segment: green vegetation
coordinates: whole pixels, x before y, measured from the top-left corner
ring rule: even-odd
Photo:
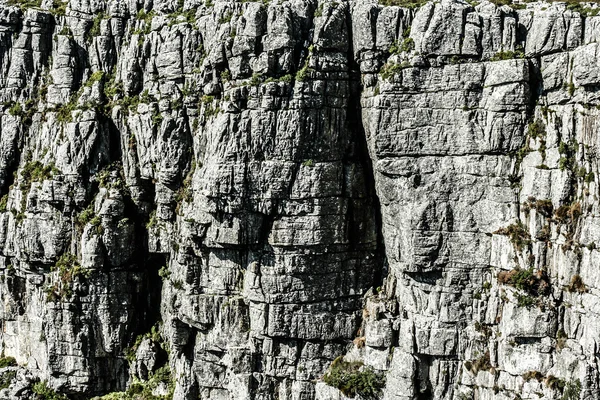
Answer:
[[[533,305],[537,304],[537,300],[533,297],[529,295],[525,294],[518,294],[517,297],[517,306],[519,307],[523,307],[528,308],[533,306]]]
[[[586,7],[582,4],[583,2],[576,0],[567,0],[567,9],[577,12],[579,12],[582,16],[586,17],[587,16],[597,16],[600,12],[600,8],[594,8]]]
[[[521,221],[516,222],[504,228],[501,228],[493,233],[496,234],[504,235],[508,236],[511,242],[515,247],[518,251],[522,251],[523,249],[531,244],[531,239],[529,233],[526,228]]]
[[[140,35],[145,35],[151,33],[151,26],[152,20],[155,15],[154,10],[147,13],[142,8],[137,14],[137,19],[143,23],[141,28],[139,28],[133,31],[133,34]]]
[[[558,390],[562,391],[564,389],[566,381],[557,377],[553,375],[550,375],[546,377],[545,383],[547,387],[554,390]]]
[[[566,333],[563,329],[559,329],[556,336],[556,349],[558,350],[562,350],[566,345],[566,344],[568,337]]]
[[[150,331],[143,334],[137,336],[134,344],[125,351],[127,360],[131,363],[135,360],[135,355],[141,343],[145,339],[149,339],[153,342],[159,344],[165,351],[164,346],[160,332],[160,323],[158,323],[152,326]]]
[[[181,187],[180,187],[175,196],[175,200],[177,205],[176,208],[176,212],[178,213],[182,202],[190,203],[193,199],[193,192],[191,187],[193,175],[196,168],[196,164],[194,160],[191,163],[190,169],[182,183]]]
[[[536,139],[537,138],[544,138],[546,135],[546,129],[544,124],[541,120],[537,119],[536,120],[529,124],[528,127],[528,133],[529,137]]]
[[[204,113],[203,113],[205,118],[209,118],[221,112],[221,110],[219,106],[214,106],[213,104],[215,101],[215,96],[205,95],[201,98],[199,106],[200,109],[203,105],[204,107]]]
[[[582,166],[578,166],[576,159],[579,148],[579,145],[575,139],[571,138],[568,142],[561,141],[558,149],[561,156],[559,160],[559,167],[562,171],[569,170],[578,178],[582,179],[586,183],[588,184],[595,180],[595,175],[593,171],[588,172],[586,168]]]
[[[578,378],[577,380],[567,382],[564,386],[562,394],[561,400],[577,400],[580,398],[581,390],[581,382]]]
[[[296,80],[302,82],[307,80],[314,71],[315,70],[309,67],[308,66],[308,59],[307,61],[301,69],[297,71],[296,76],[295,75]]]
[[[58,35],[65,36],[72,39],[73,38],[73,34],[72,31],[69,26],[65,25],[64,25],[58,33]],[[57,40],[56,37],[55,40]]]
[[[530,196],[524,204],[523,202],[523,211],[528,214],[530,210],[534,209],[540,214],[546,217],[551,217],[553,213],[553,202],[549,199],[537,199],[534,197]]]
[[[156,210],[154,210],[150,213],[148,223],[147,221],[146,227],[147,229],[151,229],[155,227],[157,225],[158,221],[156,214]]]
[[[321,3],[315,11],[314,16],[314,18],[321,17],[323,15],[324,3]]]
[[[20,7],[23,11],[30,8],[41,8],[42,0],[8,0],[7,3],[8,5]],[[49,12],[56,16],[64,16],[66,13],[67,2],[63,2],[60,0],[54,0],[51,5]]]
[[[29,99],[25,101],[24,105],[21,105],[20,103],[12,101],[6,102],[1,105],[4,107],[8,107],[8,111],[9,115],[17,117],[21,119],[22,123],[26,125],[30,125],[32,121],[33,115],[35,114],[36,110],[37,103],[40,99],[39,95],[33,99]]]
[[[8,194],[5,195],[1,197],[3,198],[0,198],[0,212],[4,212],[7,210]]]
[[[222,82],[227,82],[231,80],[231,74],[229,70],[223,70],[220,75]]]
[[[104,87],[104,94],[109,102],[114,101],[114,97],[120,97],[124,95],[123,85],[122,82],[116,82],[116,77],[113,72],[110,76],[107,82]]]
[[[1,374],[0,375],[0,390],[8,388],[12,382],[16,377],[17,371],[12,370],[14,371],[7,371]]]
[[[123,173],[123,169],[122,165],[120,161],[117,161],[107,166],[97,173],[94,179],[98,182],[99,187],[109,189],[116,189],[120,191],[125,188],[125,178]]]
[[[535,277],[532,269],[523,270],[521,269],[514,269],[512,274],[510,273],[503,276],[507,277],[501,282],[503,283],[512,285],[518,289],[527,291],[532,285],[534,283]]]
[[[101,22],[105,19],[110,18],[103,12],[99,12],[94,18],[92,22],[92,25],[89,30],[85,35],[85,40],[89,42],[93,39],[92,38],[100,35],[100,28]]]
[[[514,51],[500,51],[496,53],[493,57],[491,57],[490,61],[497,61],[515,59],[521,59],[525,57],[525,56],[524,52],[522,48],[518,48]]]
[[[15,116],[21,116],[23,111],[22,106],[17,102],[16,102],[12,104],[8,111],[10,115]]]
[[[407,8],[411,9],[418,8],[425,4],[427,0],[418,0],[414,1],[406,0],[379,0],[379,4],[386,6],[398,6]]]
[[[21,170],[21,179],[20,190],[27,192],[29,191],[33,182],[41,182],[45,180],[51,179],[55,174],[60,174],[60,171],[52,163],[48,165],[43,164],[38,161],[28,161]]]
[[[173,399],[173,394],[175,386],[169,366],[166,365],[149,374],[149,379],[146,381],[141,381],[137,380],[133,382],[126,392],[115,392],[95,399],[98,400],[169,400]],[[169,391],[167,395],[154,395],[152,392],[160,385],[166,385]]]
[[[595,175],[593,171],[588,173],[584,176],[584,181],[587,185],[595,180]]]
[[[262,74],[260,74],[254,73],[251,78],[249,84],[251,86],[257,86],[259,85],[263,82],[263,78]]]
[[[103,229],[101,224],[102,220],[101,217],[96,215],[94,211],[94,204],[92,203],[77,216],[76,221],[76,225],[81,231],[88,223],[97,229],[94,230],[98,234],[103,234]]]
[[[265,80],[264,83],[280,82],[291,83],[293,80],[293,76],[289,74],[285,75],[280,77],[281,78],[270,77]]]
[[[168,26],[172,26],[177,23],[180,17],[184,17],[185,22],[190,24],[195,25],[196,21],[196,9],[189,9],[184,11],[184,0],[178,0],[177,4],[178,6],[175,12],[168,15],[169,19]]]
[[[353,398],[357,395],[366,398],[370,398],[378,396],[385,385],[385,378],[382,374],[377,373],[370,367],[363,366],[362,362],[345,362],[342,355],[334,360],[329,369],[323,378],[325,383],[340,390],[345,396]]]
[[[168,280],[170,277],[171,273],[167,266],[164,266],[160,268],[158,272],[159,276],[164,280]]]
[[[86,87],[92,87],[94,83],[98,82],[102,80],[105,74],[103,71],[97,71],[93,73],[92,73],[88,79],[85,84]]]
[[[533,268],[523,269],[517,267],[510,271],[501,271],[498,275],[498,281],[500,284],[504,284],[512,286],[533,296],[538,296],[545,295],[549,292],[550,288],[549,280],[547,274],[543,271],[534,272]],[[518,301],[521,305],[531,306],[534,301],[525,297],[519,297]]]
[[[15,358],[10,356],[6,357],[2,356],[4,357],[0,357],[0,368],[4,368],[13,366],[17,366],[17,363]]]
[[[20,7],[22,10],[30,8],[40,8],[41,6],[42,0],[8,0],[7,3],[8,5]]]
[[[70,298],[73,293],[72,286],[76,278],[81,277],[89,277],[89,271],[82,268],[77,260],[76,256],[70,253],[64,253],[58,260],[55,265],[51,269],[51,271],[58,271],[58,281],[46,288],[47,300],[52,302]]]
[[[33,385],[32,389],[33,393],[37,395],[36,400],[69,400],[66,396],[58,394],[56,391],[49,387],[46,381],[38,381]]]
[[[391,63],[387,62],[382,68],[380,72],[381,76],[383,80],[389,80],[401,72],[402,69],[407,66],[407,65],[395,63]]]
[[[68,3],[67,1],[63,2],[62,0],[54,0],[51,7],[49,11],[54,15],[57,16],[62,16],[66,15],[66,10]]]
[[[564,379],[562,379],[551,375],[546,378],[545,384],[551,389],[556,390],[561,392],[560,400],[575,400],[579,399],[581,392],[581,381],[578,379],[566,382]]]
[[[394,42],[388,51],[392,54],[399,54],[405,52],[409,52],[415,49],[414,39],[406,37],[400,44],[398,41],[394,41]]]
[[[71,96],[68,103],[62,104],[55,107],[53,111],[57,112],[56,113],[56,117],[57,121],[61,123],[65,123],[72,122],[73,118],[73,113],[77,108],[77,100],[81,93],[81,91]]]

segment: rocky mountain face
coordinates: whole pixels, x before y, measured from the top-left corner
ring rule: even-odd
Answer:
[[[0,399],[55,398],[54,390],[76,400],[106,395],[105,399],[388,399],[597,399],[600,395],[599,349],[600,343],[600,205],[597,173],[600,145],[600,8],[593,4],[537,3],[507,6],[451,0],[435,1],[409,8],[379,4],[374,0],[329,1],[313,0],[246,1],[196,0],[0,0],[0,352]]]

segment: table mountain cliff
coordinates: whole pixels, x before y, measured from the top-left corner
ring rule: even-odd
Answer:
[[[275,0],[262,2],[207,0],[0,0],[0,352],[0,398],[16,399],[105,396],[109,399],[257,399],[261,400],[410,399],[599,399],[600,247],[599,153],[600,134],[600,7],[590,3],[500,4],[446,0],[399,6],[370,1]]]

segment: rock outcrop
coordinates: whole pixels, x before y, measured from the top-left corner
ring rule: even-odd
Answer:
[[[415,8],[379,5],[376,1],[156,1],[10,0],[0,6],[0,290],[1,348],[19,364],[0,370],[0,398],[28,398],[53,389],[76,400],[108,394],[130,399],[133,392],[173,399],[343,399],[349,397],[400,399],[598,398],[600,390],[597,344],[600,244],[600,208],[597,171],[600,116],[600,11],[595,4],[535,3],[509,6],[448,0],[430,2]]]

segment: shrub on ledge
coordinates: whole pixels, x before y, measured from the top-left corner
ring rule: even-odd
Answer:
[[[366,399],[377,398],[385,384],[385,379],[383,375],[375,372],[371,367],[365,367],[362,362],[346,362],[342,355],[334,360],[329,369],[323,378],[325,383],[340,390],[346,396],[352,398],[358,395]]]

